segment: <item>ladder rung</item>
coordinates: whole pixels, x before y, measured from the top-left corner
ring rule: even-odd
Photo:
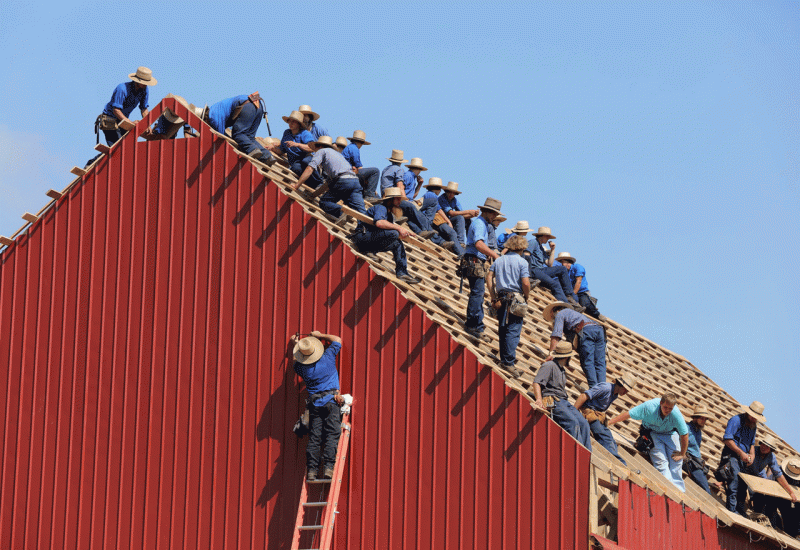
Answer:
[[[323,507],[327,505],[329,503],[325,502],[308,502],[303,504],[303,506],[308,507]]]
[[[331,483],[333,479],[317,479],[315,480],[307,480],[306,482],[309,484],[322,484]]]
[[[321,525],[310,525],[308,526],[299,526],[298,529],[301,530],[320,530],[324,527]]]

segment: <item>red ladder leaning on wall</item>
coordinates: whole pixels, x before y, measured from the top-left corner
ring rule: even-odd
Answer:
[[[332,479],[319,479],[311,481],[304,480],[300,498],[291,550],[300,550],[301,539],[317,544],[312,550],[329,550],[331,546],[335,517],[337,513],[337,506],[344,470],[351,430],[350,413],[343,415],[341,424],[342,432],[338,445],[335,465]],[[306,518],[318,520],[321,510],[322,515],[320,523],[305,525]],[[319,495],[314,501],[309,501],[310,492]]]

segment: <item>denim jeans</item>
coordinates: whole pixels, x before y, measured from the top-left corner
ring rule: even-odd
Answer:
[[[394,258],[396,269],[396,273],[397,277],[407,274],[407,262],[404,247],[399,237],[399,233],[394,230],[374,228],[366,229],[363,233],[359,231],[353,237],[353,242],[362,253],[373,252],[390,251]]]
[[[591,445],[590,428],[587,421],[577,409],[565,399],[561,399],[556,402],[552,412],[552,417],[555,422],[571,435],[586,448],[591,451]]]
[[[588,292],[582,292],[577,295],[577,299],[580,305],[587,309],[584,312],[593,317],[597,318],[601,315],[599,311],[594,304],[590,297]]]
[[[516,362],[516,352],[519,341],[524,319],[506,311],[508,306],[504,301],[498,313],[499,317],[499,324],[500,358],[503,365],[515,366]]]
[[[309,404],[309,412],[310,432],[306,452],[307,470],[317,471],[320,463],[320,448],[322,445],[322,459],[323,467],[333,467],[336,458],[338,443],[341,433],[341,411],[339,405],[333,400],[319,407]]]
[[[412,201],[402,201],[399,206],[402,211],[404,216],[408,218],[408,223],[409,227],[415,234],[419,234],[420,232],[433,230],[430,221],[420,211]],[[430,239],[433,243],[441,245],[445,241],[437,234]]]
[[[120,129],[116,129],[114,130],[102,130],[107,144],[110,147],[115,144],[118,140],[122,138],[127,131]],[[89,159],[84,167],[87,167],[93,163],[102,156],[102,152]]]
[[[737,513],[744,516],[746,511],[745,500],[746,502],[747,485],[740,480],[739,473],[744,469],[739,458],[732,455],[729,455],[730,464],[734,473],[733,479],[726,487],[726,506],[729,511]],[[721,461],[727,456],[723,453]]]
[[[342,208],[337,204],[339,200],[343,200],[344,204],[350,208],[366,215],[366,211],[361,186],[357,178],[350,178],[343,178],[336,181],[320,199],[319,204],[323,211],[337,218],[342,215]]]
[[[359,169],[357,176],[361,184],[364,196],[377,196],[377,188],[380,177],[380,172],[377,168],[371,167],[363,167]]]
[[[598,443],[624,464],[626,465],[626,461],[619,455],[617,446],[612,434],[609,429],[598,420],[595,420],[589,424],[591,432]]]
[[[482,333],[485,328],[483,321],[484,314],[483,309],[483,305],[485,289],[485,282],[484,278],[476,277],[466,277],[470,287],[470,292],[468,300],[465,325],[468,330],[475,332]]]
[[[532,269],[532,277],[541,281],[541,285],[550,290],[556,300],[566,302],[569,295],[575,297],[568,274],[568,271],[563,265],[554,266],[551,267],[537,268]]]
[[[597,325],[587,325],[580,331],[578,347],[581,367],[591,388],[601,382],[606,382],[606,347],[605,336],[603,328]]]
[[[461,246],[454,228],[447,224],[444,223],[434,227],[434,229],[438,231],[439,235],[443,238],[443,241],[449,241],[454,242],[454,252],[459,258],[464,254],[464,250]]]
[[[232,130],[232,137],[237,144],[239,149],[245,153],[250,154],[256,150],[261,151],[262,157],[259,159],[262,163],[273,157],[272,154],[258,143],[255,139],[257,131],[263,118],[264,111],[260,101],[258,107],[248,100],[242,104],[242,109],[239,115],[233,123]]]
[[[305,158],[298,160],[291,164],[290,168],[294,174],[300,177],[310,161],[312,157],[308,154]],[[315,189],[323,183],[318,171],[314,170],[309,178],[306,180],[305,184],[311,188]]]
[[[685,485],[682,476],[682,461],[673,461],[672,454],[680,449],[679,435],[674,431],[670,434],[662,434],[651,431],[651,434],[654,445],[650,452],[650,457],[652,465],[667,479],[673,483],[680,490],[685,493]]]
[[[711,494],[710,488],[706,474],[703,472],[702,468],[697,468],[692,466],[690,462],[686,461],[686,465],[687,472],[692,480],[704,490],[708,493]]]
[[[453,216],[448,218],[452,224],[458,239],[458,241],[462,246],[466,244],[466,221],[464,217],[459,215],[460,216]]]

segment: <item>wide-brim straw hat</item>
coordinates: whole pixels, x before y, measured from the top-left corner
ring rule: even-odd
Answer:
[[[800,481],[800,458],[796,457],[791,457],[786,459],[785,459],[781,465],[781,468],[786,476],[796,481]]]
[[[571,309],[570,304],[563,302],[557,301],[549,304],[544,309],[542,314],[543,318],[547,321],[552,321],[554,317],[553,309],[557,307],[561,307]]]
[[[459,184],[457,182],[449,181],[445,187],[443,187],[443,191],[448,192],[452,192],[456,194],[461,194],[462,192],[458,190],[458,186]]]
[[[313,142],[316,146],[321,147],[333,147],[333,141],[331,137],[326,135],[323,135],[318,138],[315,142]]]
[[[418,169],[422,171],[426,171],[429,169],[423,166],[423,162],[421,158],[415,157],[407,164],[405,165],[411,169]]]
[[[615,381],[617,384],[629,391],[638,385],[638,381],[632,374],[628,373],[624,373],[615,379]]]
[[[348,146],[349,145],[346,138],[342,136],[338,136],[336,139],[334,143],[338,148],[342,149]]]
[[[302,364],[309,364],[318,361],[321,357],[323,355],[324,349],[322,342],[314,337],[310,336],[302,339],[294,346],[293,352],[294,360]]]
[[[435,177],[431,177],[426,185],[422,186],[428,189],[437,188],[442,188],[443,186],[441,178]]]
[[[388,160],[394,163],[401,163],[406,162],[407,159],[404,158],[404,154],[402,150],[392,150],[391,157],[387,157],[387,161]]]
[[[489,211],[497,213],[498,215],[502,215],[500,209],[502,205],[502,202],[494,198],[488,197],[485,201],[484,205],[478,206],[479,209],[483,211]]]
[[[572,263],[576,263],[576,259],[569,254],[569,253],[565,251],[558,254],[556,258],[556,261],[560,261],[559,262],[563,260],[568,261]]]
[[[382,201],[386,201],[393,198],[398,197],[403,197],[403,194],[400,188],[396,187],[391,187],[383,190],[383,196],[378,200]]]
[[[152,86],[157,84],[157,80],[152,76],[152,72],[149,68],[145,67],[138,67],[136,72],[128,75],[131,80],[138,83],[143,84],[147,86]]]
[[[167,121],[173,124],[183,124],[185,121],[171,110],[167,108],[163,111],[163,115]]]
[[[319,119],[320,115],[313,111],[309,105],[301,105],[297,110],[301,113],[305,115],[310,115],[312,116],[312,120],[315,121]]]
[[[349,138],[348,139],[355,142],[360,142],[364,145],[368,145],[372,144],[365,139],[365,134],[362,130],[357,130],[353,132],[353,137]]]
[[[757,401],[753,401],[749,407],[742,406],[742,411],[762,423],[766,422],[765,416],[763,415],[764,409],[764,405]]]
[[[552,233],[549,227],[543,226],[541,226],[536,233],[532,234],[536,236],[541,236],[546,235],[553,239],[557,238],[552,234]]]
[[[551,354],[554,358],[558,358],[571,357],[573,348],[571,343],[565,340],[560,340]]]
[[[289,123],[290,120],[294,120],[300,124],[304,126],[304,119],[303,114],[299,111],[292,111],[289,116],[283,116],[282,118],[285,122]]]
[[[700,417],[708,419],[713,418],[708,408],[702,405],[698,405],[694,407],[690,416],[694,418],[695,417]]]
[[[778,450],[778,444],[777,440],[770,435],[766,434],[759,439],[759,443],[768,447],[774,452]]]
[[[529,223],[525,220],[520,220],[515,224],[514,228],[510,229],[509,232],[518,233],[526,233],[530,231]]]
[[[207,104],[202,108],[196,106],[190,103],[189,106],[189,110],[195,114],[199,118],[205,121],[208,115],[209,107]]]

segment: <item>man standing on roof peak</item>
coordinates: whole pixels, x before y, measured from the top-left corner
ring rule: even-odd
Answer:
[[[231,127],[231,136],[240,150],[270,166],[276,162],[271,152],[256,141],[256,134],[262,120],[266,113],[263,102],[258,91],[247,95],[239,95],[219,101],[211,106],[207,112],[208,123],[217,133],[224,134],[226,128]]]

